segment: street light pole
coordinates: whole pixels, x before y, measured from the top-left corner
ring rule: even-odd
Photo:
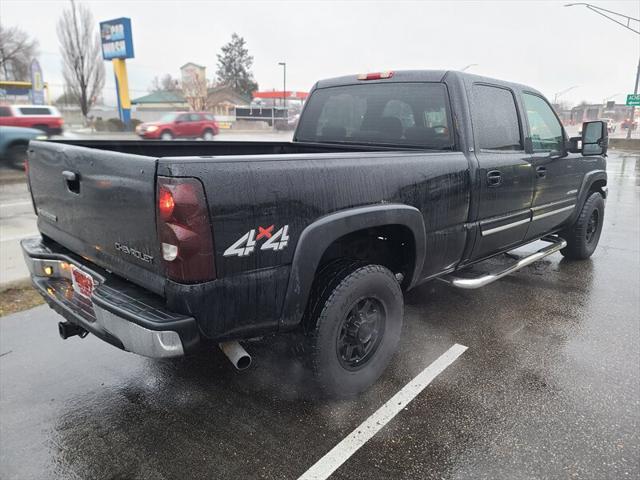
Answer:
[[[558,105],[558,98],[572,90],[578,87],[578,85],[574,86],[572,86],[554,94],[554,101],[553,103],[554,105]]]
[[[636,22],[637,27],[640,27],[640,19],[635,18],[606,9],[587,3],[571,3],[565,5],[565,7],[578,6],[584,6],[588,9],[627,29],[639,35],[640,35],[640,28],[636,29],[631,26],[632,22]],[[630,139],[635,116],[635,106],[631,106],[631,123],[627,131],[627,139]],[[638,91],[638,86],[640,78],[640,57],[639,59],[636,74],[634,90],[634,95],[637,95]],[[626,23],[622,22],[626,19]]]
[[[279,65],[283,67],[283,99],[282,97],[284,110],[288,121],[288,116],[286,100],[286,62],[279,62],[278,66]]]
[[[460,70],[462,72],[466,71],[468,69],[475,66],[478,66],[478,64],[469,64],[467,65]]]

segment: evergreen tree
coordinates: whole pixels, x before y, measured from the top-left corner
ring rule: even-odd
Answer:
[[[251,69],[254,60],[245,46],[245,40],[234,32],[231,41],[221,48],[222,54],[217,54],[218,63],[216,72],[218,83],[228,85],[238,93],[246,97],[251,98],[253,92],[258,89],[258,85],[255,81]]]

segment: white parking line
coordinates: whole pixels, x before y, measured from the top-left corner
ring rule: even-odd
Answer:
[[[325,480],[403,409],[442,372],[450,365],[468,348],[459,344],[455,344],[413,379],[358,427],[304,473],[298,480]]]

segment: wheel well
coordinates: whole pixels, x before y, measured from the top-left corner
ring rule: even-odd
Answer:
[[[27,147],[28,146],[28,142],[20,139],[13,141],[7,145],[4,151],[5,152],[0,153],[0,157],[4,157],[9,158],[9,154],[11,149],[18,146],[23,146]]]
[[[604,186],[605,188],[607,182],[603,179],[600,179],[595,181],[590,185],[589,189],[589,193],[595,192],[599,192],[603,194],[604,196]]]
[[[341,258],[348,258],[362,261],[367,263],[383,265],[388,268],[395,274],[402,274],[403,278],[401,284],[404,289],[410,283],[415,265],[415,240],[410,229],[402,225],[388,225],[384,226],[373,227],[353,232],[338,238],[327,247],[317,267],[316,272],[320,271],[323,267],[332,261]]]

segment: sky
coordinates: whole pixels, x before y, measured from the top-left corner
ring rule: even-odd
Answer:
[[[155,0],[84,0],[92,10],[96,22],[122,17],[131,17],[135,58],[127,61],[131,98],[145,95],[154,77],[168,73],[178,78],[180,66],[189,61],[206,66],[208,78],[214,78],[218,53],[234,32],[244,37],[254,61],[253,72],[261,90],[282,89],[283,71],[278,62],[287,62],[287,89],[308,91],[317,80],[342,75],[375,71],[409,69],[461,69],[470,64],[469,72],[531,85],[541,91],[553,102],[556,93],[568,90],[558,99],[574,104],[584,100],[598,102],[607,98],[621,102],[632,92],[640,53],[640,36],[602,17],[582,6],[563,7],[572,0],[524,1],[262,1],[246,2]],[[44,80],[50,84],[54,98],[62,92],[61,60],[55,24],[69,1],[0,0],[0,23],[4,26],[19,26],[39,41]],[[640,0],[592,1],[596,5],[640,19]],[[115,104],[115,88],[111,64],[106,66],[107,79],[103,96],[107,104]]]

